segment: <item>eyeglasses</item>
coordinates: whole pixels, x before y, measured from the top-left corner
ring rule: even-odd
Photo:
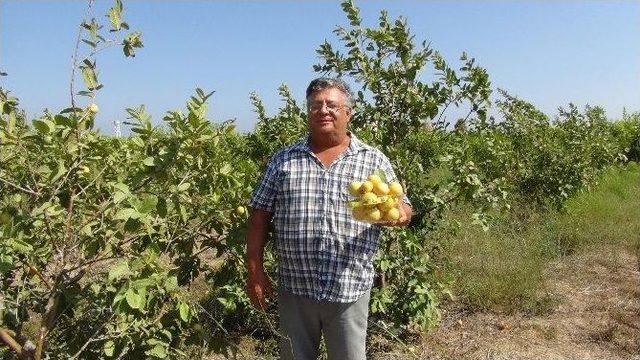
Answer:
[[[325,106],[326,105],[327,110],[332,113],[336,113],[337,112],[341,109],[349,106],[345,105],[340,105],[336,103],[328,102],[330,103],[320,102],[316,102],[315,103],[311,103],[308,107],[309,111],[315,113],[321,111],[324,105]]]

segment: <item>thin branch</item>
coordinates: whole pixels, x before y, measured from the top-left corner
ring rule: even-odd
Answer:
[[[65,270],[66,274],[76,270],[87,266],[93,264],[103,261],[111,260],[116,259],[122,257],[121,255],[116,255],[112,256],[109,256],[90,260],[74,267],[69,269]]]
[[[75,108],[74,87],[75,77],[75,73],[77,66],[77,61],[79,45],[81,40],[81,36],[83,31],[82,25],[80,25],[75,45],[75,47],[71,62],[72,66],[70,85],[70,89],[71,103],[72,108]],[[88,0],[87,8],[85,12],[85,15],[83,19],[87,18],[90,13],[92,5],[94,0]]]
[[[69,177],[79,166],[80,164],[80,157],[76,157],[71,165],[64,175],[64,176],[56,188],[52,193],[50,199],[49,197],[49,201],[53,200],[53,199],[58,193]]]
[[[71,359],[76,359],[86,348],[89,344],[96,341],[105,340],[111,337],[106,337],[94,338],[113,318],[115,314],[112,314],[110,318],[101,325],[85,343],[79,350],[78,352],[71,357]]]
[[[0,177],[0,181],[16,189],[29,194],[36,196],[40,196],[41,194],[32,190],[24,188],[5,179],[1,178]]]
[[[39,194],[40,192],[38,186],[38,182],[37,182],[35,177],[36,171],[31,167],[31,163],[28,161],[28,157],[27,156],[25,163],[25,165],[31,177],[31,179],[35,188],[35,192]],[[21,148],[24,152],[24,154],[31,154],[32,152],[23,145],[22,138],[18,138],[16,145]]]
[[[1,340],[12,350],[20,357],[24,356],[23,355],[23,351],[22,347],[10,334],[10,329],[0,328],[0,340]]]
[[[62,246],[64,250],[69,243],[72,236],[72,221],[73,209],[75,194],[75,189],[72,189],[67,208],[67,216],[66,220],[64,238]],[[66,256],[66,252],[63,252],[63,256]],[[64,257],[63,262],[64,264]]]

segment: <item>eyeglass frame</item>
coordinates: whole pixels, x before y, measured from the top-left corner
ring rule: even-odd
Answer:
[[[309,112],[314,113],[316,113],[322,110],[322,108],[326,106],[328,111],[335,114],[336,113],[341,109],[346,107],[347,108],[351,109],[350,105],[345,104],[341,105],[336,105],[335,109],[333,106],[335,104],[322,101],[324,102],[317,102],[312,104],[308,104],[307,108]]]

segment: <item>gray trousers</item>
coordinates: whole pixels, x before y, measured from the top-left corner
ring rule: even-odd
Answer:
[[[329,360],[366,360],[365,346],[370,292],[368,291],[356,301],[351,303],[340,303],[315,300],[291,294],[280,290],[278,297],[281,337],[280,343],[281,359],[288,360],[314,360],[318,358],[321,333],[324,337]]]

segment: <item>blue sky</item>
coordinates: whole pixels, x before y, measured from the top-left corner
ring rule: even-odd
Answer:
[[[125,118],[125,108],[145,103],[155,122],[160,122],[165,111],[182,107],[196,87],[216,91],[211,100],[210,118],[217,121],[235,118],[241,131],[251,130],[257,122],[248,96],[255,90],[264,101],[268,111],[273,112],[280,104],[276,87],[285,82],[302,101],[307,82],[318,75],[311,68],[318,60],[314,50],[325,40],[338,44],[332,32],[336,25],[348,23],[338,1],[125,1],[125,19],[133,28],[142,31],[145,47],[132,59],[125,59],[120,49],[112,48],[99,54],[97,61],[101,81],[105,85],[96,98],[101,110],[96,124],[105,132],[112,133],[112,120]],[[532,103],[548,114],[554,115],[558,106],[591,104],[603,106],[610,118],[620,117],[624,106],[630,111],[640,111],[640,1],[356,1],[366,25],[375,25],[380,9],[387,9],[392,17],[405,16],[417,40],[426,40],[454,66],[464,50],[488,71],[494,88],[500,87]],[[0,78],[0,85],[19,97],[30,118],[38,116],[45,107],[57,112],[69,104],[70,61],[79,24],[84,14],[85,1],[34,1],[0,0],[0,69],[10,75]],[[93,14],[103,15],[113,2],[97,0]]]

